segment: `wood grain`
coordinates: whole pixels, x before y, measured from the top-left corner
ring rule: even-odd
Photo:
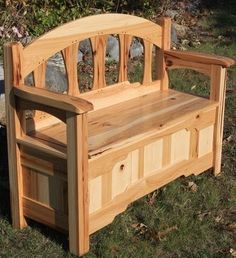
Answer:
[[[70,251],[77,255],[82,255],[89,251],[89,220],[88,216],[89,212],[88,191],[88,160],[87,137],[87,118],[86,114],[78,116],[71,113],[69,113],[67,119],[67,162],[68,190],[68,194],[69,240]]]
[[[16,141],[16,138],[22,135],[21,122],[22,113],[18,113],[16,109],[14,95],[13,97],[12,91],[13,85],[19,85],[22,81],[21,73],[22,65],[21,59],[22,51],[22,45],[19,43],[9,43],[4,46],[4,67],[5,89],[6,118],[7,120],[7,133],[8,153],[8,157],[11,157],[11,162],[9,162],[9,175],[11,206],[11,212],[13,227],[18,228],[23,228],[27,225],[24,217],[23,210],[22,197],[23,191],[22,174],[22,170],[20,162],[20,149]]]

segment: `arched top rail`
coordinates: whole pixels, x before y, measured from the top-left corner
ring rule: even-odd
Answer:
[[[23,77],[26,76],[38,66],[54,54],[75,43],[85,39],[100,35],[113,34],[126,34],[142,38],[159,47],[162,48],[162,27],[146,19],[134,16],[123,14],[101,14],[92,16],[81,18],[63,25],[52,30],[37,39],[23,49],[23,60],[24,58],[22,73]]]

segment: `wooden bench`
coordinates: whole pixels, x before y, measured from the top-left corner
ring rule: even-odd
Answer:
[[[40,37],[24,48],[20,43],[5,44],[4,51],[5,83],[9,162],[9,171],[11,195],[12,221],[15,228],[22,228],[27,225],[25,218],[29,218],[63,231],[69,232],[69,246],[72,253],[81,255],[89,251],[89,235],[112,222],[115,216],[125,210],[130,203],[181,176],[196,175],[210,168],[214,169],[215,175],[220,173],[223,126],[226,68],[235,63],[231,58],[213,56],[192,52],[170,51],[170,30],[171,22],[169,18],[163,18],[156,24],[140,17],[121,14],[104,14],[82,18],[63,25]],[[193,69],[210,77],[211,85],[209,99],[169,89],[167,70],[179,68]],[[67,72],[68,88],[66,93],[56,93],[45,90],[45,73],[47,60],[56,53],[62,51]],[[85,93],[80,93],[78,86],[78,78],[83,75],[77,73],[78,44],[85,39],[90,39],[93,52],[93,89]],[[143,39],[144,51],[144,64],[143,79],[141,83],[129,83],[127,75],[127,67],[132,36]],[[106,87],[105,74],[105,57],[107,36],[116,35],[119,40],[119,76],[116,84]],[[34,88],[24,84],[24,80],[31,72],[34,77]],[[26,110],[36,110],[34,117],[25,117]],[[156,67],[156,80],[152,79],[153,66]],[[154,45],[157,49],[154,62],[152,55]]]

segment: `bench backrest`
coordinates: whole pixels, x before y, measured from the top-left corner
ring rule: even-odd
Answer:
[[[85,39],[89,39],[92,47],[93,61],[93,90],[106,87],[105,70],[106,42],[109,35],[114,34],[118,37],[119,45],[119,60],[118,83],[127,81],[127,70],[130,45],[133,37],[138,37],[142,39],[144,48],[144,63],[142,84],[149,85],[153,83],[152,74],[152,65],[158,63],[156,70],[157,75],[155,81],[156,84],[162,88],[168,87],[166,79],[163,50],[170,49],[170,31],[171,23],[169,18],[161,18],[157,24],[143,18],[124,14],[102,14],[81,18],[58,27],[40,37],[24,48],[19,43],[15,49],[16,53],[13,56],[14,67],[13,68],[14,78],[18,78],[14,82],[14,87],[22,84],[27,76],[32,72],[34,79],[34,86],[44,88],[46,72],[47,60],[56,53],[61,52],[63,56],[67,75],[68,87],[67,94],[77,97],[80,93],[78,85],[78,78],[79,76],[77,67],[78,59],[78,51],[79,43]],[[152,58],[153,46],[157,46],[158,50],[156,57],[157,62],[153,62]]]

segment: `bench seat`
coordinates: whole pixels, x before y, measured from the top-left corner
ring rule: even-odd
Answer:
[[[147,136],[160,130],[164,130],[174,125],[179,121],[183,121],[184,117],[193,117],[197,115],[202,111],[212,109],[217,106],[217,103],[204,98],[170,89],[166,91],[153,90],[151,86],[147,86],[143,93],[138,96],[134,94],[133,99],[118,101],[112,105],[109,102],[107,106],[100,106],[98,102],[105,103],[103,98],[109,98],[109,94],[101,92],[100,94],[95,93],[93,98],[90,93],[90,101],[94,104],[95,110],[88,113],[88,137],[89,159],[116,146],[121,146],[139,138]],[[53,148],[66,154],[66,125],[62,122],[31,132],[29,136],[43,145]],[[117,91],[117,95],[124,94],[122,91]],[[128,94],[126,87],[125,94]],[[113,92],[114,99],[120,99],[115,97]],[[129,88],[132,93],[132,88]]]

